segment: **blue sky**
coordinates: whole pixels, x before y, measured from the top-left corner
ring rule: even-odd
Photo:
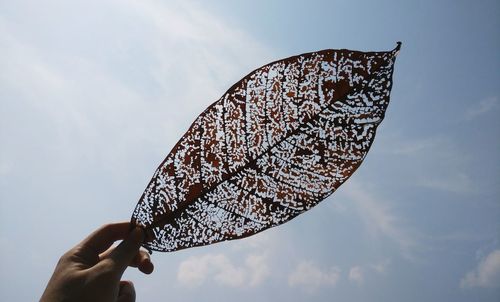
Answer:
[[[38,299],[60,255],[101,224],[129,219],[136,202],[156,168],[197,115],[248,72],[271,61],[305,52],[329,48],[344,48],[369,51],[393,49],[398,41],[404,42],[396,63],[391,103],[364,164],[347,183],[317,207],[286,224],[247,239],[171,253],[154,253],[156,271],[148,277],[129,269],[125,277],[135,281],[139,301],[387,301],[498,301],[500,297],[500,104],[500,5],[498,1],[169,1],[142,0],[32,1],[0,1],[0,264],[0,301],[29,301]]]

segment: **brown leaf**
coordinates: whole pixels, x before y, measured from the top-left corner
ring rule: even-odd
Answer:
[[[365,157],[374,139],[377,127],[383,119],[389,100],[394,62],[400,47],[399,41],[398,46],[390,52],[364,52],[345,50],[325,50],[304,54],[273,62],[250,73],[232,87],[197,118],[158,168],[134,210],[132,222],[144,228],[148,235],[144,247],[159,251],[171,251],[245,237],[285,222],[308,210],[334,192],[359,166]]]

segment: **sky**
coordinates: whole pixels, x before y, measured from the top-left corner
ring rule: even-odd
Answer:
[[[496,1],[215,1],[95,0],[55,1],[1,0],[0,5],[0,301],[35,301],[40,297],[59,257],[101,224],[129,220],[135,205],[154,171],[196,117],[231,86],[249,72],[269,62],[296,54],[330,48],[368,51],[393,49],[398,41],[404,42],[395,66],[391,101],[374,143],[362,166],[340,189],[316,207],[285,224],[246,239],[168,253],[154,253],[155,272],[148,277],[131,268],[123,276],[135,282],[138,301],[500,301],[500,118],[500,3]]]

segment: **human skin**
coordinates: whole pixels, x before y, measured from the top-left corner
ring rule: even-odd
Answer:
[[[53,274],[40,300],[42,302],[60,302],[64,301],[87,302],[130,302],[135,301],[135,291],[132,281],[122,281],[121,277],[128,266],[136,267],[142,272],[146,274],[152,273],[154,267],[147,252],[139,249],[144,239],[144,232],[138,227],[131,230],[132,226],[127,222],[104,225],[63,255],[57,264]],[[123,240],[118,246],[112,248],[113,242]]]

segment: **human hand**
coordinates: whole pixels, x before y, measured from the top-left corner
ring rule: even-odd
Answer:
[[[131,223],[126,222],[105,225],[95,231],[80,243],[63,255],[60,259],[50,280],[40,300],[42,302],[65,301],[90,302],[116,302],[135,302],[135,290],[131,281],[120,281],[123,273],[128,266],[138,267],[143,273],[149,274],[153,271],[154,267],[147,252],[139,249],[144,237],[143,231],[137,227],[130,231]],[[124,239],[117,247],[111,247],[113,242]]]

